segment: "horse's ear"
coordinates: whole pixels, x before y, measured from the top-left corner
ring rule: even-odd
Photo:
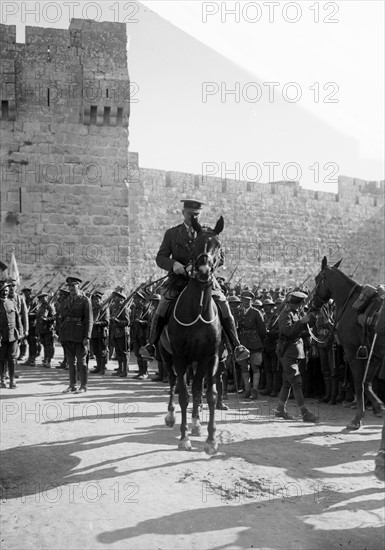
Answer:
[[[198,235],[202,229],[202,227],[199,222],[196,216],[192,216],[191,219],[191,223],[194,230]]]
[[[224,227],[224,221],[223,216],[220,216],[219,220],[217,222],[213,231],[218,235],[223,231]]]
[[[324,256],[321,264],[321,271],[323,271],[327,266],[327,258],[328,257]]]
[[[339,268],[339,267],[342,262],[343,258],[342,258],[332,266],[335,268]]]

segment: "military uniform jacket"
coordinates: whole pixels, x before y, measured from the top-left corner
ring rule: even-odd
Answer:
[[[110,325],[111,334],[112,338],[121,338],[129,334],[129,327],[128,329],[130,323],[127,308],[124,308],[121,314],[122,305],[112,304],[110,311],[111,322]],[[117,321],[112,320],[117,317]]]
[[[277,343],[279,336],[279,332],[278,323],[274,323],[274,319],[276,316],[275,312],[273,312],[265,316],[264,320],[266,328],[271,325],[267,331],[266,336],[264,342],[264,351],[271,353],[275,351]]]
[[[93,322],[93,318],[91,302],[87,297],[82,294],[73,298],[69,297],[64,300],[60,308],[60,313],[61,323],[59,335],[59,339],[63,342],[64,341],[82,342],[84,338],[90,338],[91,336]]]
[[[19,312],[24,333],[29,331],[29,321],[28,310],[24,297],[18,294],[15,294],[13,298],[10,298],[15,302],[18,312]]]
[[[240,310],[238,322],[238,330],[240,343],[251,351],[262,351],[263,347],[263,343],[266,333],[266,329],[262,315],[259,311],[252,307],[251,307],[245,312],[243,308]]]
[[[15,303],[13,299],[7,299],[3,300],[0,300],[0,341],[9,342],[13,342],[17,340],[23,336],[23,327],[21,321],[20,315]]]
[[[289,309],[285,309],[279,318],[278,324],[279,322],[280,355],[283,355],[287,358],[296,360],[305,358],[303,341],[300,335],[304,332],[305,326],[300,320],[300,315],[296,312]]]
[[[149,323],[151,319],[151,306],[149,307],[147,303],[146,305],[140,307],[136,306],[133,311],[132,320],[132,324],[131,333],[132,337],[140,339],[146,337],[148,330]]]
[[[50,304],[41,304],[37,311],[36,320],[36,330],[37,334],[48,334],[54,332],[54,327],[56,316],[54,307]]]
[[[107,338],[108,334],[108,330],[110,322],[110,312],[108,307],[104,307],[99,304],[92,304],[93,319],[94,319],[92,331],[91,338]]]

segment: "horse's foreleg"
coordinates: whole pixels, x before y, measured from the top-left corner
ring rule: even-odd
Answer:
[[[378,417],[383,417],[384,405],[382,401],[381,401],[373,390],[372,385],[372,381],[378,369],[380,368],[381,362],[377,357],[373,357],[370,363],[364,385],[364,393],[370,400],[373,406],[373,414]]]
[[[176,376],[171,364],[167,366],[169,381],[170,390],[169,395],[168,412],[165,418],[165,422],[168,427],[173,427],[176,421],[174,401],[176,378]]]
[[[191,435],[197,436],[201,436],[200,410],[202,403],[202,390],[203,378],[201,374],[196,373],[196,374],[193,378],[192,389],[193,399],[192,422],[192,426]]]
[[[204,448],[205,452],[210,455],[217,453],[218,449],[218,444],[216,438],[215,412],[217,400],[217,392],[216,388],[214,375],[218,362],[218,358],[215,358],[214,364],[214,368],[209,368],[207,376],[207,389],[206,396],[209,409],[208,437]]]
[[[178,446],[179,450],[191,450],[191,443],[188,436],[187,412],[187,408],[189,403],[189,396],[186,379],[186,373],[180,374],[182,373],[178,372],[179,398],[179,402],[181,409],[181,416],[182,416],[180,429],[181,435],[180,442]]]
[[[347,430],[356,430],[360,428],[362,424],[362,419],[364,416],[364,396],[363,381],[364,365],[362,364],[362,360],[353,359],[350,365],[353,376],[354,382],[355,394],[357,406],[357,411],[355,416],[351,422],[347,426]]]

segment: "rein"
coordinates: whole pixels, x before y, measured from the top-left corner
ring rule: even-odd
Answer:
[[[200,320],[204,323],[207,324],[211,324],[215,322],[217,320],[218,316],[218,311],[216,311],[214,318],[210,320],[206,320],[202,317],[203,299],[204,295],[204,291],[202,288],[201,293],[201,295],[198,314],[195,320],[190,323],[184,323],[178,319],[177,319],[176,315],[176,311],[178,306],[179,301],[184,292],[186,291],[187,287],[185,287],[178,297],[177,300],[175,307],[174,306],[173,316],[176,322],[180,325],[186,327],[192,326],[195,324]]]

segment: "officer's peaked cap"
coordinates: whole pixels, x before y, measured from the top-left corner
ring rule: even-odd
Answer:
[[[241,293],[241,298],[254,299],[255,297],[255,296],[252,291],[246,290]]]
[[[291,303],[299,303],[303,301],[307,296],[308,295],[303,292],[299,291],[296,291],[289,294],[289,298]]]
[[[82,279],[79,278],[74,276],[70,276],[66,278],[66,282],[68,285],[71,284],[78,284],[82,283]]]
[[[186,210],[193,212],[198,213],[202,210],[202,205],[206,204],[201,201],[194,199],[181,199],[180,203],[181,201],[183,204],[183,208]]]

